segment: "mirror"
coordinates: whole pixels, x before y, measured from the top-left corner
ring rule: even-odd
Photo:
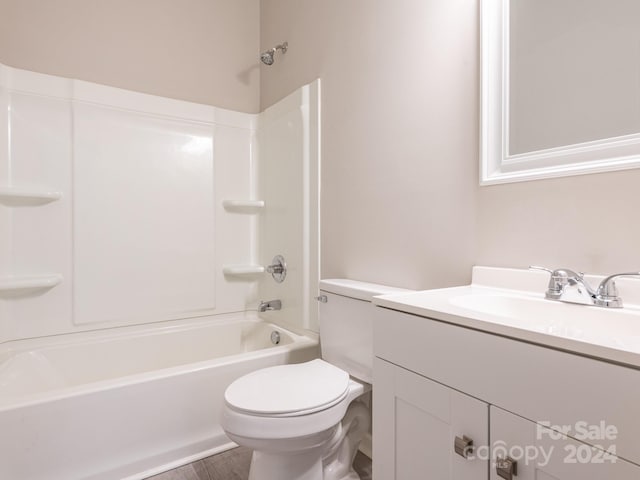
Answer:
[[[483,0],[482,5],[482,76],[481,185],[502,183],[640,167],[640,28],[640,3],[636,0]]]

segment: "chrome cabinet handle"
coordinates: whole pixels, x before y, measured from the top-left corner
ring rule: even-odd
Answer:
[[[465,435],[461,437],[456,437],[454,443],[454,447],[455,453],[466,459],[468,458],[473,451],[473,440]]]
[[[498,458],[496,461],[496,471],[498,476],[506,480],[512,480],[514,476],[518,476],[517,462],[508,456],[507,458]]]

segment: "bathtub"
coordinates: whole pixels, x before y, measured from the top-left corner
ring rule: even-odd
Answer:
[[[219,423],[224,391],[230,382],[242,375],[265,366],[306,361],[318,356],[318,345],[315,339],[297,335],[243,313],[199,320],[164,323],[160,326],[130,327],[11,342],[0,345],[0,480],[140,479],[227,449],[234,445],[224,435]],[[273,331],[278,331],[280,341],[276,346],[271,339]]]

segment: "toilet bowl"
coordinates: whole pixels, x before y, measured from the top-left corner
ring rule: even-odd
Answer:
[[[320,285],[325,301],[320,308],[320,333],[323,359],[316,359],[306,363],[275,366],[255,371],[238,379],[227,388],[221,424],[229,438],[236,443],[253,449],[249,480],[355,480],[360,479],[352,466],[360,441],[370,431],[371,420],[370,411],[364,402],[357,400],[371,389],[373,357],[371,321],[375,308],[371,303],[372,296],[402,291],[394,288],[348,280],[322,280]]]
[[[351,464],[361,437],[368,431],[370,420],[368,409],[352,407],[352,401],[369,390],[369,385],[350,379],[346,372],[322,360],[317,359],[306,363],[279,366],[263,369],[243,377],[231,385],[225,394],[226,407],[223,412],[222,424],[229,438],[240,445],[254,449],[249,480],[282,480],[287,479],[321,480],[326,479],[337,480],[357,478],[351,470]],[[342,422],[350,407],[354,412],[346,428]],[[341,455],[336,453],[346,448],[347,452]],[[330,477],[324,472],[334,472]]]

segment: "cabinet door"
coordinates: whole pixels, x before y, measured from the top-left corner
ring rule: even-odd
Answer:
[[[468,450],[468,459],[455,452],[454,445],[457,437],[461,440],[465,437],[473,441],[474,446],[488,446],[488,405],[480,401],[380,359],[376,357],[374,367],[373,412],[373,476],[378,480],[487,480],[488,460],[479,458],[473,448]]]
[[[511,463],[505,462],[506,456],[518,464],[513,476],[513,480],[627,480],[640,479],[640,467],[625,461],[601,450],[580,442],[496,407],[490,408],[490,436],[492,448],[490,480],[508,480],[507,468]],[[498,474],[498,467],[502,467],[503,476]]]

